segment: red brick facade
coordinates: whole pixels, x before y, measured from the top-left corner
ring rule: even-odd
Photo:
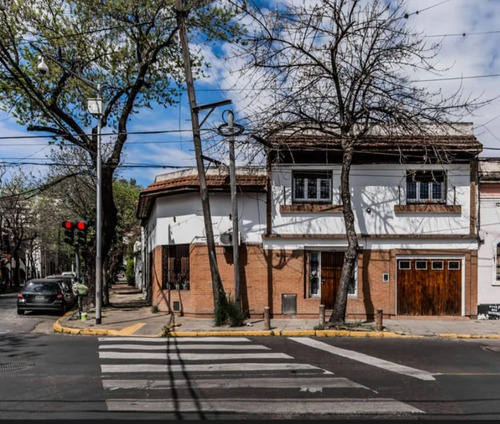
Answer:
[[[305,250],[288,251],[276,250],[264,251],[261,245],[253,244],[243,244],[240,248],[240,257],[241,271],[240,277],[243,308],[249,312],[251,317],[263,317],[264,307],[269,306],[273,317],[282,317],[282,294],[297,294],[297,310],[296,317],[317,317],[319,312],[320,297],[309,297],[307,255]],[[373,318],[377,310],[382,309],[385,317],[396,316],[396,256],[456,255],[464,257],[464,292],[465,315],[475,317],[477,313],[477,271],[477,252],[465,250],[461,251],[437,250],[394,250],[365,250],[358,256],[357,285],[356,295],[349,296],[347,308],[347,319],[360,319]],[[160,311],[168,311],[188,316],[211,317],[213,313],[213,300],[210,271],[206,244],[191,244],[190,249],[190,290],[162,290],[162,267],[161,246],[156,248],[153,255],[152,277],[153,291],[152,305],[157,305]],[[234,274],[231,249],[218,246],[217,251],[218,264],[225,291],[231,297],[234,293]],[[383,282],[382,274],[389,274],[389,282]]]

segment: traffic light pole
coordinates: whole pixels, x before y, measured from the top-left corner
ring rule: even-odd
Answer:
[[[101,187],[102,183],[101,156],[101,125],[102,115],[98,114],[97,135],[97,153],[96,157],[97,175],[96,211],[96,285],[95,289],[96,313],[96,324],[101,324],[102,291],[102,261],[101,252],[102,212],[102,192]],[[98,97],[101,98],[101,85],[98,83]]]

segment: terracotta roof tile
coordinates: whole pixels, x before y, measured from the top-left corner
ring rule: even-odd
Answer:
[[[200,184],[199,179],[197,175],[187,175],[181,177],[159,181],[152,184],[142,191],[142,193],[149,193],[159,191],[166,191],[178,189],[191,189],[198,188]],[[266,184],[266,175],[237,175],[237,185],[241,187],[249,187],[265,189]],[[230,181],[229,175],[206,175],[208,189],[209,188],[229,189]]]

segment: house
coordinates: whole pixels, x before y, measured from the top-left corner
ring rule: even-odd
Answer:
[[[353,282],[349,290],[347,319],[371,319],[380,308],[386,317],[411,316],[477,316],[477,256],[478,252],[477,157],[483,148],[472,133],[472,123],[454,124],[445,131],[408,136],[391,136],[375,130],[357,144],[350,175],[351,194],[360,249]],[[312,133],[283,134],[271,140],[267,167],[256,171],[238,170],[238,195],[241,235],[240,256],[243,306],[253,316],[262,316],[264,307],[269,306],[272,316],[317,317],[320,305],[332,309],[347,242],[340,198],[340,178],[342,158],[339,140]],[[145,276],[152,282],[153,300],[161,309],[196,315],[213,315],[210,275],[196,175],[175,173],[161,175],[139,197],[138,216],[146,229],[149,270]],[[214,230],[218,238],[217,258],[226,293],[230,293],[234,281],[230,248],[222,246],[220,236],[231,229],[229,181],[221,169],[208,176]]]
[[[500,158],[480,158],[478,163],[479,181],[479,232],[480,242],[478,254],[478,318],[485,319],[500,319],[500,313]]]
[[[187,170],[160,175],[155,178],[155,182],[140,193],[137,215],[143,222],[143,244],[145,252],[143,275],[151,290],[150,297],[153,305],[157,305],[159,310],[195,316],[211,316],[213,312],[213,300],[211,278],[201,202],[199,192],[199,180],[196,170]],[[265,229],[266,209],[265,191],[267,178],[265,169],[237,169],[238,209],[241,215],[239,225],[241,275],[240,279],[243,290],[244,306],[253,313],[262,314],[268,300],[258,292],[266,274],[266,265],[262,263],[263,257],[261,236]],[[227,294],[234,294],[234,270],[232,266],[232,244],[225,243],[225,234],[232,231],[231,201],[229,175],[226,169],[212,168],[206,171],[207,186],[209,190],[212,221],[217,249],[217,257],[220,274]]]

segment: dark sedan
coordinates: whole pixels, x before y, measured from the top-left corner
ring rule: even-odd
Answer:
[[[18,314],[22,315],[27,311],[40,311],[55,312],[63,314],[74,306],[75,302],[75,297],[70,288],[61,281],[46,279],[34,279],[28,281],[23,288],[18,294],[17,307]]]

